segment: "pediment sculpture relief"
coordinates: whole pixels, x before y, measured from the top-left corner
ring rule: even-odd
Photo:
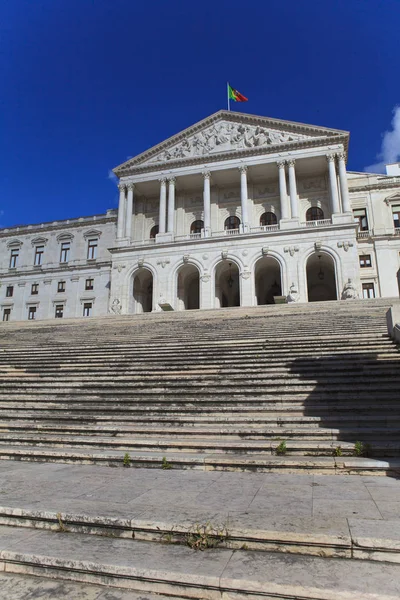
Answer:
[[[272,130],[258,126],[246,125],[236,123],[232,123],[223,121],[193,135],[183,140],[178,144],[168,149],[157,154],[150,162],[163,162],[167,161],[235,150],[249,148],[253,148],[286,143],[292,141],[299,141],[310,138],[308,136],[301,134]]]

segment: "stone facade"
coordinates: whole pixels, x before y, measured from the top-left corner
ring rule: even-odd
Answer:
[[[6,319],[53,318],[62,305],[62,317],[136,313],[158,310],[247,306],[285,301],[289,302],[399,296],[397,277],[400,265],[400,175],[387,176],[346,172],[348,132],[225,111],[220,111],[116,168],[120,193],[118,211],[108,211],[106,215],[0,230],[0,295],[2,316]],[[64,291],[58,291],[60,281],[65,281]]]

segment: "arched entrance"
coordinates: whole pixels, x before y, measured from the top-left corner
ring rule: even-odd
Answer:
[[[200,305],[199,296],[199,272],[196,266],[191,264],[186,264],[180,268],[177,274],[177,304],[178,310],[184,310],[199,309]]]
[[[235,263],[228,260],[225,260],[217,265],[215,272],[215,299],[216,307],[229,307],[240,306],[240,296],[239,275],[239,271],[238,267]]]
[[[147,312],[151,312],[153,308],[153,275],[147,268],[140,268],[135,274],[133,281],[133,312],[136,314]]]
[[[255,286],[257,302],[258,305],[271,304],[275,304],[274,297],[282,295],[281,274],[281,268],[279,262],[274,257],[266,256],[257,261],[255,268]]]
[[[337,300],[337,290],[335,268],[334,260],[329,254],[322,253],[313,253],[308,259],[306,268],[307,278],[308,302],[320,301]]]

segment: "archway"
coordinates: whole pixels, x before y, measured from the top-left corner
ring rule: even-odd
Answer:
[[[150,239],[155,239],[157,234],[159,233],[159,226],[157,225],[155,225],[151,228],[150,233]]]
[[[315,206],[312,206],[307,210],[306,215],[306,221],[308,222],[312,221],[323,220],[324,218],[324,214],[323,210],[319,207]]]
[[[277,224],[277,217],[275,213],[271,212],[266,212],[261,215],[260,220],[260,226],[268,226]]]
[[[281,268],[278,260],[270,256],[266,256],[257,261],[255,268],[255,286],[257,302],[258,305],[271,304],[275,304],[274,297],[282,295],[281,274]]]
[[[136,314],[147,312],[151,312],[153,308],[153,275],[147,268],[140,268],[135,274],[133,281],[133,297],[134,301],[133,312]]]
[[[227,230],[238,230],[240,226],[240,219],[236,216],[230,216],[225,219],[224,225],[224,229]]]
[[[337,286],[336,281],[335,266],[333,258],[329,255],[325,253],[313,253],[308,259],[306,268],[307,278],[308,302],[320,301],[337,300]]]
[[[238,267],[235,263],[228,260],[219,263],[215,271],[215,301],[217,307],[229,307],[240,306],[240,296],[239,275],[239,271]]]
[[[186,310],[199,309],[200,305],[199,293],[200,289],[199,282],[199,272],[196,266],[191,264],[186,264],[180,268],[177,274],[177,300],[178,310]]]

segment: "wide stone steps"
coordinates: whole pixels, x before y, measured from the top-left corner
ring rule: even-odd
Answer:
[[[220,548],[197,553],[190,549],[179,545],[155,544],[151,542],[122,539],[110,540],[106,538],[75,533],[65,534],[61,532],[37,531],[33,534],[20,528],[2,526],[0,532],[2,542],[0,558],[7,573],[14,572],[119,587],[144,593],[160,593],[182,598],[195,598],[213,600],[225,598],[242,598],[249,595],[253,597],[320,600],[397,600],[400,593],[400,567],[395,564],[380,564],[367,561],[346,561],[335,558],[328,559],[311,556],[293,556],[275,553],[237,550]]]

